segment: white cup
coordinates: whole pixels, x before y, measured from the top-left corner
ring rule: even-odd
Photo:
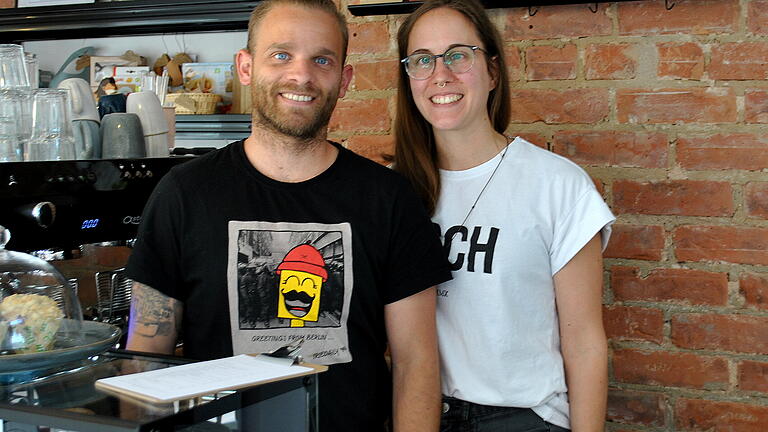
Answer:
[[[97,111],[97,107],[88,83],[83,78],[71,78],[60,81],[58,88],[68,89],[69,91],[72,110],[72,120],[90,120],[98,122],[100,119]]]
[[[128,97],[126,103],[126,112],[131,113],[135,113],[140,119],[147,147],[146,153],[147,157],[165,157],[169,156],[168,135],[169,127],[159,99],[155,93],[151,91],[133,92]]]

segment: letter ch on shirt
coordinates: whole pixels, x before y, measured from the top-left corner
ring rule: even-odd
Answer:
[[[300,339],[304,340],[300,354],[305,360],[320,364],[344,363],[352,360],[348,345],[347,321],[353,284],[351,243],[351,228],[349,224],[286,223],[231,221],[228,228],[229,240],[227,271],[228,291],[233,348],[233,354],[268,352]]]

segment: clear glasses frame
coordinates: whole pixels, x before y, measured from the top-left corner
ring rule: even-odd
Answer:
[[[432,54],[421,52],[412,54],[400,60],[403,65],[408,76],[416,80],[424,80],[429,78],[434,72],[438,58],[442,58],[444,65],[455,74],[460,74],[468,72],[474,65],[477,50],[487,54],[485,50],[479,46],[459,44],[451,46],[443,54]],[[462,61],[452,58],[453,55],[467,53],[469,61]],[[428,63],[423,62],[428,59]]]

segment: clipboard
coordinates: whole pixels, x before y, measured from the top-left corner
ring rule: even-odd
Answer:
[[[95,386],[99,390],[120,396],[124,395],[136,400],[156,404],[167,404],[182,400],[187,400],[231,390],[236,390],[257,385],[324,372],[329,368],[327,366],[304,363],[296,363],[293,359],[269,357],[262,355],[239,355],[213,360],[186,364],[132,374],[103,378],[96,381]]]

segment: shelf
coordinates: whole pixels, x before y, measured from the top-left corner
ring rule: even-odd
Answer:
[[[409,2],[398,2],[371,4],[349,5],[348,8],[351,14],[355,16],[388,15],[389,14],[407,14],[412,12],[423,3],[419,1],[411,1]],[[573,0],[480,0],[486,8],[536,7],[543,6],[575,4],[593,5],[597,3],[608,3],[608,1],[593,2]],[[632,0],[613,0],[610,2],[621,1],[634,1]]]
[[[132,0],[70,5],[0,9],[0,42],[6,43],[39,40],[94,38],[112,36],[190,32],[246,30],[251,11],[260,1],[207,0]]]

